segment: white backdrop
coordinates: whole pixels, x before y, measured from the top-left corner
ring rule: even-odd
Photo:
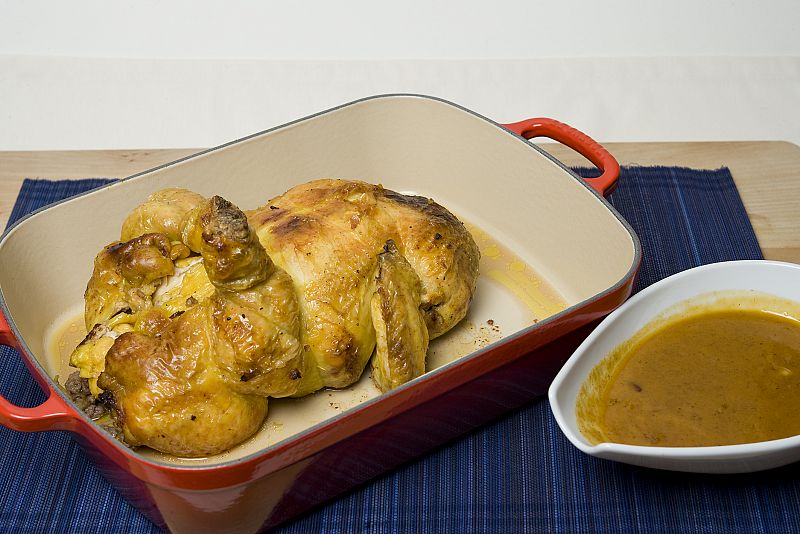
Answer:
[[[602,141],[784,139],[800,144],[800,39],[796,38],[800,4],[791,0],[767,2],[731,0],[648,2],[630,0],[551,2],[533,0],[498,2],[471,0],[436,2],[257,2],[232,1],[130,2],[84,1],[58,2],[0,0],[0,150],[191,147],[211,146],[361,97],[386,92],[418,92],[447,98],[499,121],[513,121],[532,116],[551,116],[570,123]]]

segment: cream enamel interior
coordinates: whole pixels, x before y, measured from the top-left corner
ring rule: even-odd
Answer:
[[[357,179],[378,183],[393,190],[429,196],[483,231],[535,269],[573,306],[613,286],[628,275],[636,259],[636,245],[628,230],[594,194],[547,157],[485,119],[446,102],[425,97],[400,95],[369,99],[350,104],[135,177],[63,203],[39,213],[12,229],[0,243],[0,287],[12,320],[32,353],[42,362],[45,356],[45,333],[80,303],[96,253],[106,244],[119,238],[120,225],[127,213],[153,191],[165,187],[185,187],[206,195],[220,194],[245,209],[253,208],[299,183],[322,177]],[[503,297],[492,298],[495,313],[502,313]],[[526,325],[509,325],[502,333],[508,336]]]

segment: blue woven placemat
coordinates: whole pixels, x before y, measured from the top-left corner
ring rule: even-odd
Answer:
[[[322,506],[282,527],[280,532],[617,532],[621,531],[762,532],[800,531],[800,469],[796,465],[758,474],[718,476],[680,474],[634,467],[591,458],[574,449],[561,434],[544,398]],[[636,291],[673,273],[701,264],[724,260],[761,258],[761,252],[729,172],[668,167],[626,167],[611,202],[641,236],[644,258]],[[38,531],[91,532],[158,532],[111,488],[65,432],[26,434],[0,428],[0,532]],[[11,216],[11,222],[33,209],[103,184],[103,180],[65,181],[26,180]],[[3,347],[0,351],[0,392],[19,405],[34,406],[44,398],[15,353]],[[593,170],[579,169],[580,174],[591,177]]]

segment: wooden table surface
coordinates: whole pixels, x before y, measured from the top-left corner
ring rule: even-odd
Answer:
[[[623,165],[675,165],[696,168],[718,168],[724,165],[730,169],[766,258],[800,263],[800,147],[790,143],[775,141],[752,142],[610,143],[604,144]],[[0,228],[4,228],[24,178],[72,179],[94,177],[124,177],[194,153],[200,149],[160,149],[156,150],[121,150],[0,152]],[[547,144],[541,146],[568,165],[588,164],[583,158],[562,145]]]

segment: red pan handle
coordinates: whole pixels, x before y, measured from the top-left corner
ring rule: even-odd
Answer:
[[[550,118],[532,118],[515,123],[502,125],[507,129],[527,139],[539,137],[546,137],[559,142],[573,149],[590,161],[603,172],[599,177],[586,179],[586,182],[602,196],[608,196],[616,187],[619,179],[620,167],[615,158],[603,147],[587,135],[568,125]]]
[[[29,432],[51,430],[70,430],[75,428],[75,424],[80,420],[76,418],[72,409],[53,391],[49,385],[45,387],[48,398],[44,403],[32,408],[25,408],[16,406],[0,395],[0,424],[10,429]],[[5,345],[20,351],[22,350],[4,316],[0,311],[0,345]]]

